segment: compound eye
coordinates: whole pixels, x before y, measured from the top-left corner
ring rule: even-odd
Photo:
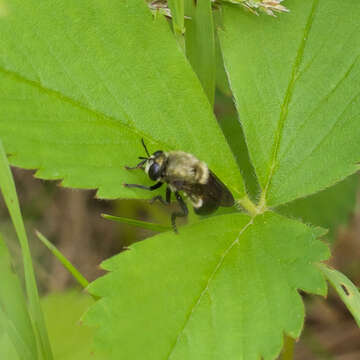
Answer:
[[[161,168],[159,164],[157,163],[153,163],[150,167],[148,173],[149,176],[151,180],[155,181],[156,180],[160,177],[160,172]]]
[[[163,151],[161,150],[159,150],[155,152],[154,151],[153,155],[155,158],[161,155],[162,153],[163,155]]]

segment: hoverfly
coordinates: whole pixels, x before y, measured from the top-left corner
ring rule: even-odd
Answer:
[[[171,193],[174,193],[176,199],[180,206],[181,211],[176,211],[171,214],[171,222],[174,230],[177,234],[176,217],[186,217],[188,214],[188,209],[180,193],[183,192],[193,205],[195,213],[202,215],[206,215],[212,213],[217,210],[219,206],[230,207],[234,205],[234,200],[233,196],[229,190],[221,181],[208,167],[204,162],[199,160],[192,154],[181,151],[173,151],[165,152],[161,150],[155,151],[151,156],[142,138],[142,144],[148,157],[138,157],[142,161],[133,167],[124,167],[128,170],[143,169],[152,181],[156,181],[156,183],[150,187],[136,184],[124,184],[125,187],[138,188],[154,191],[159,188],[164,184],[167,184],[165,201],[161,195],[152,198],[151,202],[158,200],[164,204],[169,205],[171,200]]]

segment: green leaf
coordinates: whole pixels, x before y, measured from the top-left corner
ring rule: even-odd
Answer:
[[[244,130],[251,158],[263,191],[263,198],[269,206],[278,205],[311,194],[334,184],[357,170],[360,159],[359,95],[360,87],[360,41],[359,30],[360,2],[331,0],[315,0],[311,1],[293,0],[289,5],[292,11],[275,19],[267,16],[255,17],[233,6],[223,6],[224,30],[220,35],[225,64]]]
[[[52,346],[54,350],[54,357],[58,360],[80,360],[85,359],[102,360],[107,359],[101,355],[92,353],[92,345],[94,333],[93,329],[83,325],[79,319],[82,315],[94,301],[88,295],[80,294],[75,291],[69,291],[65,293],[55,293],[47,296],[41,300],[50,336]],[[4,360],[17,360],[30,359],[26,357],[19,358],[14,349],[9,342],[8,338],[0,334],[0,358]]]
[[[52,360],[52,354],[45,323],[41,308],[32,261],[31,255],[25,229],[21,214],[15,186],[6,156],[0,139],[0,188],[11,217],[21,248],[24,267],[26,291],[27,298],[29,302],[29,313],[31,318],[37,341],[39,345],[39,357],[48,360]]]
[[[86,326],[79,320],[81,316],[94,302],[88,295],[79,293],[76,291],[67,291],[69,292],[51,294],[42,299],[42,304],[44,311],[54,352],[55,359],[60,360],[87,360],[91,359],[98,360],[102,360],[107,359],[100,354],[94,354],[92,346],[94,334],[94,330]]]
[[[32,326],[28,312],[24,295],[18,278],[12,269],[10,256],[4,242],[0,236],[0,324],[3,334],[7,334],[8,338],[12,344],[12,346],[16,351],[20,359],[31,359],[36,360],[38,359],[35,335]],[[9,353],[4,352],[11,348],[10,343],[6,347],[4,343],[0,348],[0,359],[8,359]]]
[[[145,155],[139,139],[143,136],[150,151],[175,149],[190,152],[207,162],[212,169],[233,192],[235,197],[242,197],[244,193],[242,179],[230,150],[212,112],[211,108],[198,80],[177,43],[165,19],[161,16],[153,18],[144,0],[120,1],[116,0],[42,1],[29,0],[25,2],[15,0],[7,3],[9,13],[0,19],[0,118],[0,136],[13,165],[39,169],[36,176],[47,179],[64,179],[62,185],[81,188],[99,188],[98,196],[107,198],[128,197],[145,197],[149,194],[138,189],[122,188],[121,183],[145,183],[151,181],[140,171],[126,171],[123,166],[136,164],[138,155]],[[210,151],[209,144],[214,148],[222,151]]]
[[[212,5],[210,0],[204,0],[196,2],[193,0],[186,0],[186,15],[190,17],[186,22],[185,42],[186,48],[186,54],[191,64],[201,83],[211,105],[214,105],[215,87],[215,68],[216,64],[215,51],[215,39],[214,24],[212,10]]]
[[[0,331],[0,355],[1,359],[12,360],[21,360],[21,358],[19,358],[18,354],[14,346],[9,338],[7,333],[6,332],[2,333]]]
[[[154,231],[159,232],[161,232],[172,231],[172,227],[159,224],[152,223],[138,220],[129,218],[114,216],[106,214],[102,214],[102,217],[108,220],[110,220],[135,226]]]
[[[360,293],[357,287],[342,273],[323,264],[319,264],[320,268],[327,279],[332,285],[342,300],[353,316],[355,320],[360,328]]]
[[[258,184],[254,169],[249,158],[249,154],[244,135],[243,130],[240,124],[237,113],[235,112],[228,114],[220,114],[218,117],[219,123],[228,141],[230,147],[234,155],[245,183],[247,192],[251,198],[256,199],[259,195],[259,184]],[[224,108],[229,107],[229,103],[233,99],[223,96],[222,95],[221,101],[218,96],[217,106],[221,106],[223,102]],[[231,103],[230,106],[234,106]]]
[[[225,69],[224,63],[219,40],[218,31],[215,31],[215,49],[216,71],[216,86],[221,92],[223,94],[229,97],[232,95],[229,83]],[[213,11],[214,19],[214,26],[216,29],[221,26],[221,16],[218,11]]]
[[[89,285],[89,291],[102,299],[92,306],[84,318],[86,323],[98,326],[95,345],[97,350],[105,351],[108,359],[142,359],[145,348],[147,359],[237,359],[256,360],[262,356],[265,360],[274,359],[281,350],[284,332],[293,337],[298,337],[303,325],[304,307],[296,288],[319,294],[326,294],[326,284],[320,272],[313,264],[329,257],[328,248],[316,238],[322,231],[282,217],[273,213],[267,213],[252,219],[246,215],[237,213],[209,218],[189,226],[181,227],[179,235],[165,233],[131,246],[130,250],[103,262],[103,268],[111,272]]]
[[[284,215],[300,219],[304,222],[320,226],[329,229],[329,232],[326,236],[332,241],[334,241],[338,227],[348,223],[351,213],[354,212],[356,204],[356,194],[359,189],[359,174],[355,174],[333,186],[311,196],[293,201],[293,202],[277,207],[276,211]]]

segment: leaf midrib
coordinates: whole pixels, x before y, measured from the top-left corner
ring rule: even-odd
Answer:
[[[291,75],[281,108],[279,119],[274,141],[272,148],[273,148],[270,163],[270,170],[267,178],[265,182],[265,186],[263,192],[262,197],[266,202],[266,199],[269,187],[270,187],[272,178],[278,165],[278,155],[284,127],[286,121],[288,116],[289,105],[291,101],[296,83],[299,77],[299,69],[302,63],[303,59],[304,52],[309,34],[311,30],[317,8],[318,8],[319,0],[314,0],[312,7],[307,20],[303,35],[301,39],[294,63],[293,63]]]
[[[200,294],[194,303],[189,310],[184,323],[179,332],[166,358],[168,360],[170,360],[173,353],[178,343],[188,324],[191,319],[192,315],[201,302],[202,298],[209,288],[210,284],[223,264],[227,256],[231,251],[233,247],[237,244],[241,236],[248,228],[248,227],[252,225],[254,221],[254,216],[239,232],[235,239],[225,250],[209,276],[207,280],[205,285],[200,293]]]

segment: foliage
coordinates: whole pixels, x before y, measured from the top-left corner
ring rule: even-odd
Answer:
[[[360,294],[359,290],[345,275],[334,269],[327,267],[322,264],[320,264],[322,271],[326,277],[343,300],[347,307],[354,317],[359,327],[360,325]]]
[[[94,334],[94,330],[87,327],[81,323],[80,318],[82,314],[93,302],[90,297],[85,294],[79,294],[77,289],[63,293],[55,293],[47,296],[42,299],[42,306],[49,333],[49,337],[53,346],[54,358],[58,360],[86,360],[90,358],[96,360],[104,359],[103,354],[93,353],[91,345]],[[15,348],[8,339],[0,334],[0,355],[1,359],[11,360],[28,359],[37,359],[37,357],[26,356],[17,356]],[[59,316],[59,309],[61,309],[61,316]]]
[[[360,158],[359,95],[359,28],[360,2],[332,0],[291,1],[291,12],[277,17],[255,16],[239,7],[221,2],[213,23],[210,0],[203,7],[189,8],[189,2],[170,1],[174,34],[163,15],[153,17],[144,0],[56,1],[15,0],[8,3],[0,21],[0,117],[0,136],[12,165],[36,169],[38,178],[61,179],[64,186],[98,189],[98,198],[147,197],[145,192],[122,187],[120,183],[147,183],[144,173],[125,171],[124,165],[134,164],[143,151],[139,139],[144,138],[151,151],[179,149],[193,153],[206,162],[230,189],[247,215],[235,208],[228,214],[209,217],[180,228],[179,236],[169,231],[155,236],[104,262],[103,267],[110,272],[90,285],[93,296],[101,297],[86,314],[85,321],[97,326],[95,348],[105,354],[107,359],[139,358],[160,359],[275,359],[281,350],[284,333],[294,338],[300,335],[304,319],[304,308],[297,290],[326,295],[324,274],[335,284],[334,278],[326,267],[316,264],[329,258],[328,249],[319,238],[325,230],[276,214],[278,207],[328,188],[356,172]],[[235,121],[220,128],[212,112],[215,84],[215,66],[222,58],[233,97],[241,124]],[[295,204],[293,214],[307,222],[323,225]],[[249,200],[243,179],[249,189],[260,189],[255,201]],[[18,207],[15,222],[21,225],[20,241],[27,245]],[[34,283],[30,282],[26,295],[36,294]],[[359,302],[348,304],[358,315]],[[33,274],[27,257],[26,274]],[[199,28],[200,24],[208,30],[210,39]],[[3,180],[1,186],[6,198],[8,190]],[[244,158],[247,163],[245,169],[239,167]],[[325,225],[337,215],[335,210]],[[30,309],[38,309],[34,299]],[[7,201],[10,211],[15,204]]]
[[[79,284],[81,286],[85,288],[89,284],[85,277],[80,273],[68,259],[47,239],[43,236],[40,232],[36,231],[36,235],[38,238],[52,253],[72,275],[76,280]]]
[[[121,187],[122,182],[134,183],[143,181],[142,173],[125,171],[124,166],[134,164],[139,155],[144,155],[140,140],[142,136],[151,151],[177,149],[188,151],[207,161],[216,173],[222,174],[227,184],[239,197],[244,195],[243,183],[234,159],[218,126],[202,88],[181,50],[174,40],[164,17],[152,18],[143,0],[136,0],[129,2],[109,0],[100,3],[96,1],[68,1],[61,2],[45,1],[40,4],[35,1],[12,1],[8,16],[0,20],[0,61],[1,101],[0,116],[7,121],[0,121],[0,133],[7,153],[11,154],[12,164],[27,168],[38,168],[36,176],[47,179],[63,179],[62,185],[81,188],[99,188],[98,196],[103,198],[132,197],[146,197],[143,192]],[[31,49],[32,56],[24,59],[20,49]],[[208,147],[209,143],[223,151],[210,153]]]
[[[94,335],[94,329],[91,329],[84,325],[80,319],[82,314],[94,302],[88,295],[79,293],[77,289],[63,293],[58,293],[52,294],[42,299],[42,304],[49,331],[49,336],[53,346],[54,358],[60,360],[85,360],[89,359],[100,360],[104,359],[103,354],[93,352],[92,342]],[[63,310],[59,317],[59,309]]]
[[[89,289],[92,294],[103,298],[86,314],[86,323],[99,326],[97,338],[97,347],[107,353],[107,358],[141,358],[145,347],[148,359],[188,359],[231,358],[258,359],[261,354],[267,360],[276,356],[282,344],[283,331],[294,337],[298,337],[303,324],[304,308],[296,288],[323,295],[327,292],[324,280],[312,263],[325,259],[329,255],[326,246],[315,238],[324,231],[269,213],[253,218],[243,214],[217,216],[183,228],[178,236],[170,232],[152,238],[147,241],[132,246],[130,250],[106,261],[102,266],[111,273],[93,283]],[[109,322],[113,333],[109,335]]]
[[[0,270],[1,276],[0,299],[0,333],[1,344],[0,349],[0,358],[5,359],[19,358],[22,359],[37,359],[37,351],[36,340],[29,314],[27,310],[26,303],[19,280],[11,267],[10,255],[4,242],[0,237]]]
[[[318,191],[339,181],[357,170],[360,150],[360,129],[357,125],[359,117],[359,64],[358,60],[360,40],[359,36],[352,36],[358,27],[358,23],[348,18],[348,13],[360,14],[360,3],[316,0],[311,2],[293,1],[291,12],[277,21],[263,16],[262,27],[252,18],[232,7],[224,7],[224,30],[221,34],[223,54],[252,161],[262,189],[262,197],[268,206],[275,206]],[[351,37],[353,41],[351,45],[345,40]],[[243,41],[237,41],[245,33]]]
[[[306,223],[314,224],[329,229],[329,233],[325,235],[332,243],[336,237],[336,230],[342,225],[346,225],[350,216],[355,210],[356,199],[355,195],[359,187],[359,175],[355,174],[351,176],[331,187],[305,198],[298,199],[294,201],[276,208],[277,212],[287,216],[299,219]]]
[[[14,345],[14,338],[17,345],[19,342],[24,343],[22,353],[23,357],[25,349],[28,356],[32,356],[36,355],[39,359],[52,359],[52,354],[45,323],[41,308],[29,246],[17,196],[14,183],[8,163],[1,141],[0,142],[0,188],[11,217],[21,247],[23,266],[24,264],[25,282],[27,299],[29,303],[27,311],[31,321],[31,328],[27,323],[26,315],[24,313],[21,319],[18,319],[18,310],[15,311],[12,307],[13,305],[10,300],[5,298],[2,319],[8,323],[7,329],[11,328],[9,335]],[[4,246],[2,250],[3,261],[5,266],[4,273],[5,278],[2,291],[5,296],[21,296],[19,288],[15,286],[14,290],[16,294],[7,295],[6,292],[7,277],[11,275],[6,270],[6,266],[8,268],[7,252]],[[33,348],[33,344],[29,343],[33,337],[38,345],[37,355]],[[19,298],[19,304],[18,308],[22,313],[26,312]],[[16,328],[16,336],[12,336],[13,331],[12,327]],[[17,330],[18,326],[26,329],[21,332]],[[15,326],[10,326],[11,322]]]

